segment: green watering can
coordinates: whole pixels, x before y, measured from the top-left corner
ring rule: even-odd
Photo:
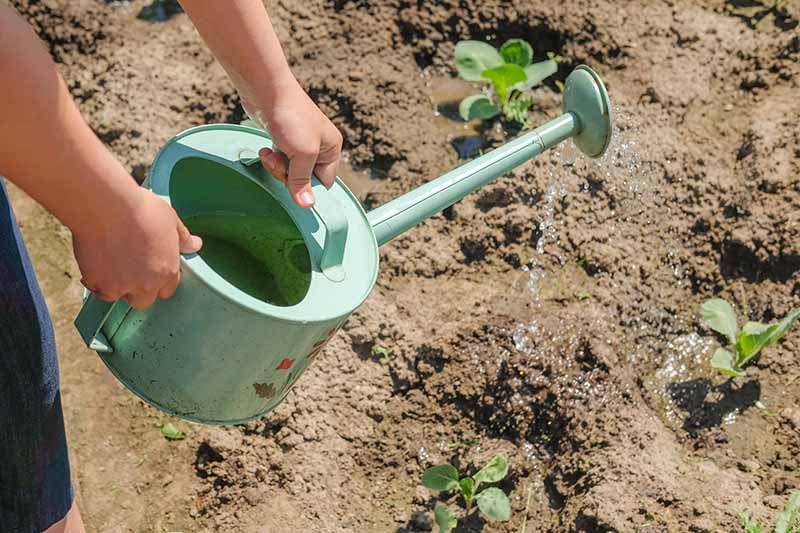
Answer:
[[[121,300],[109,304],[89,293],[75,323],[83,339],[123,384],[148,403],[172,415],[207,424],[233,424],[259,418],[280,404],[304,370],[313,362],[353,311],[365,301],[377,278],[379,263],[378,247],[484,185],[571,136],[585,155],[599,158],[606,150],[612,133],[611,108],[604,84],[590,68],[581,65],[567,78],[563,99],[564,115],[368,213],[340,179],[329,191],[314,178],[315,207],[305,210],[295,205],[284,185],[262,168],[257,153],[273,144],[267,132],[236,125],[209,125],[190,129],[173,138],[160,150],[145,185],[171,205],[191,231],[205,240],[200,253],[181,256],[181,284],[171,299],[159,301],[145,311],[136,311]]]

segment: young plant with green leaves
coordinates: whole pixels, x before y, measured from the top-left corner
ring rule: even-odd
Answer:
[[[564,58],[551,53],[547,54],[550,59],[533,64],[533,49],[529,43],[521,39],[510,39],[504,43],[499,50],[485,42],[470,40],[458,42],[455,49],[455,63],[461,77],[468,81],[489,82],[494,90],[495,100],[483,93],[467,97],[460,103],[459,110],[461,117],[467,121],[477,119],[491,119],[501,114],[507,120],[519,123],[525,128],[531,127],[528,111],[534,101],[529,91],[557,71],[558,65]]]
[[[507,476],[509,466],[507,459],[502,455],[497,455],[490,462],[474,475],[461,478],[456,468],[449,464],[434,466],[425,471],[422,478],[422,485],[432,490],[444,492],[457,491],[463,498],[466,515],[470,514],[474,509],[473,504],[477,504],[477,508],[491,521],[507,521],[510,517],[510,504],[507,496],[498,487],[489,487],[479,490],[481,485],[499,482]],[[439,503],[435,509],[434,516],[439,529],[439,533],[449,533],[456,527],[458,518],[455,511],[449,506]]]
[[[178,440],[184,440],[186,437],[185,433],[181,432],[173,423],[170,422],[159,425],[161,433],[166,439],[171,441]]]
[[[732,306],[725,300],[718,298],[713,298],[703,303],[701,307],[701,317],[713,330],[723,335],[727,341],[730,349],[723,347],[718,348],[712,356],[711,366],[733,377],[740,377],[745,375],[743,367],[751,361],[761,350],[775,343],[783,337],[800,317],[800,308],[794,310],[780,321],[769,325],[758,322],[747,322],[738,332],[736,314]]]
[[[800,533],[800,491],[795,491],[790,496],[784,509],[777,519],[774,529],[774,533]],[[739,516],[742,522],[742,527],[745,533],[767,533],[766,526],[750,517],[747,512],[740,512]]]

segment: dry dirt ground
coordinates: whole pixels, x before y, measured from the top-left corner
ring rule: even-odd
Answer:
[[[32,201],[14,190],[14,202],[57,327],[66,415],[77,496],[90,531],[429,532],[436,496],[420,487],[420,475],[430,464],[448,461],[469,472],[499,451],[511,458],[511,474],[500,486],[512,496],[512,520],[499,526],[471,516],[457,532],[549,532],[739,532],[736,511],[747,510],[759,519],[772,521],[792,490],[800,489],[800,327],[766,351],[743,378],[730,382],[707,369],[716,340],[697,318],[700,303],[714,294],[730,299],[743,319],[770,321],[800,305],[800,1],[791,0],[778,10],[754,1],[690,0],[458,1],[275,0],[268,3],[296,76],[344,133],[350,162],[365,173],[348,172],[364,205],[376,206],[458,165],[454,129],[438,87],[455,74],[450,58],[459,39],[529,39],[540,57],[552,49],[567,58],[557,77],[562,80],[575,65],[587,62],[605,79],[618,114],[618,135],[607,158],[597,163],[577,159],[569,148],[549,153],[460,202],[382,249],[382,273],[372,295],[275,413],[255,423],[218,429],[173,420],[189,437],[168,443],[156,427],[169,418],[144,404],[119,385],[72,329],[81,291],[69,233]],[[238,97],[182,13],[158,24],[136,19],[143,3],[90,0],[14,0],[48,45],[89,123],[138,180],[144,176],[159,146],[191,125],[242,120]],[[539,90],[533,118],[538,123],[559,114],[560,95],[552,82]],[[502,131],[485,131],[487,146],[502,140]],[[389,357],[371,356],[373,345],[391,349]]]

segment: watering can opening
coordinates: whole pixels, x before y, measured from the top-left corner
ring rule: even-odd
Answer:
[[[189,230],[203,239],[203,246],[199,253],[204,262],[226,281],[238,289],[259,300],[275,306],[288,307],[300,303],[308,293],[312,278],[310,254],[300,230],[281,204],[261,186],[232,169],[213,160],[199,157],[188,157],[177,162],[171,172],[169,190],[172,205]]]

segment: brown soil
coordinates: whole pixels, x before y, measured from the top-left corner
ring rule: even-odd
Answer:
[[[789,0],[781,10],[761,8],[754,2],[672,0],[668,2],[452,0],[433,2],[339,0],[304,2],[278,0],[268,3],[296,74],[314,98],[344,132],[350,162],[378,179],[357,178],[353,183],[367,207],[379,204],[459,164],[452,136],[435,112],[436,80],[453,76],[452,53],[456,40],[527,38],[540,56],[552,49],[566,57],[559,79],[581,62],[594,67],[606,81],[618,114],[619,135],[603,162],[573,161],[568,149],[544,155],[384,247],[378,287],[279,409],[259,422],[220,429],[175,421],[189,438],[167,443],[156,427],[168,418],[128,393],[81,344],[70,323],[79,308],[80,288],[67,230],[16,190],[14,201],[56,324],[62,364],[63,392],[77,494],[90,531],[428,532],[436,497],[420,486],[420,475],[429,464],[448,461],[470,472],[500,450],[510,457],[513,469],[501,486],[512,495],[512,520],[502,526],[468,518],[457,531],[518,532],[526,519],[526,532],[738,532],[737,511],[747,510],[759,519],[772,521],[792,490],[800,489],[799,330],[766,351],[743,378],[730,383],[708,370],[706,361],[715,341],[698,320],[698,305],[711,295],[721,295],[752,320],[772,321],[800,304],[800,39],[800,1]],[[235,93],[183,14],[157,25],[134,18],[143,3],[90,0],[16,0],[48,44],[90,124],[139,180],[158,148],[178,131],[201,123],[242,120]],[[535,123],[557,115],[561,101],[554,84],[540,90]],[[388,359],[369,355],[375,344],[392,349]],[[527,289],[531,271],[538,282],[537,292]]]

